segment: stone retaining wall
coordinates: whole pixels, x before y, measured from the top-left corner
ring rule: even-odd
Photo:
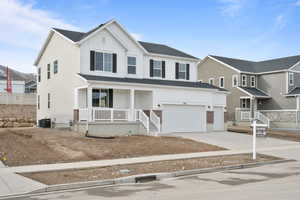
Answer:
[[[22,127],[27,127],[34,126],[36,122],[36,106],[34,105],[10,105],[0,104],[0,128]]]

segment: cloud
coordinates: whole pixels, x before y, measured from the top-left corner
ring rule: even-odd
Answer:
[[[298,0],[295,4],[296,6],[300,6],[300,0]]]
[[[282,29],[286,26],[287,22],[286,17],[283,15],[278,15],[275,19],[275,27],[279,28],[277,29]]]
[[[6,54],[13,55],[8,57],[13,57],[16,59],[23,57],[22,55],[16,55],[18,54],[12,50],[15,49],[19,49],[23,48],[27,51],[36,51],[31,54],[37,54],[37,52],[46,38],[50,28],[55,27],[78,30],[78,28],[72,25],[65,22],[53,13],[41,9],[35,8],[33,3],[23,3],[19,0],[0,0],[0,43],[1,44],[0,51],[6,51]],[[8,61],[7,63],[23,64],[20,60],[14,62]],[[25,67],[29,65],[29,63],[24,63]],[[32,65],[34,58],[32,58],[31,65]],[[28,62],[26,59],[24,62]]]
[[[143,36],[141,35],[143,34],[134,33],[130,33],[130,34],[134,39],[139,41],[140,40],[141,40]]]
[[[224,5],[221,8],[221,13],[225,16],[234,17],[238,15],[243,6],[244,2],[244,0],[220,0],[218,1]]]

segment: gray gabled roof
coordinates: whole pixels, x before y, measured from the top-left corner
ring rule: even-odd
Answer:
[[[300,87],[297,87],[295,88],[288,93],[288,95],[292,96],[295,95],[300,95]]]
[[[257,89],[258,88],[248,87],[238,87],[240,88],[248,93],[249,93],[254,96],[257,97],[269,97],[269,95],[268,95],[262,91]]]
[[[161,44],[150,43],[148,42],[138,41],[148,52],[158,54],[170,55],[172,56],[185,57],[195,59],[199,59],[195,57],[178,50],[168,46]]]
[[[168,46],[162,44],[158,44],[140,41],[138,41],[143,47],[144,48],[150,53],[160,54],[165,55],[182,57],[194,59],[199,59],[195,57],[181,51]],[[102,24],[97,27],[85,33],[84,32],[80,32],[67,30],[56,28],[52,28],[56,31],[63,35],[69,39],[74,42],[77,42],[85,38],[89,35],[94,32],[106,24]]]
[[[260,73],[276,71],[281,70],[286,70],[290,68],[300,61],[300,55],[280,58],[262,61],[257,62],[251,61],[232,58],[210,55],[210,56],[239,70],[243,72]]]
[[[201,88],[212,89],[216,89],[220,91],[227,91],[227,90],[211,85],[207,83],[200,82],[180,81],[165,80],[155,79],[150,79],[130,78],[111,77],[103,76],[89,75],[83,74],[79,74],[80,76],[89,81],[96,81],[115,82],[132,83],[143,84],[158,85],[171,86],[184,87]]]

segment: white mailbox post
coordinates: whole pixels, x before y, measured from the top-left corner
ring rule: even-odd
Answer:
[[[252,156],[254,161],[255,159],[256,161],[256,137],[259,133],[259,135],[264,135],[265,137],[266,133],[267,125],[265,124],[257,124],[257,120],[253,120],[252,124],[251,125],[253,129],[253,156]]]

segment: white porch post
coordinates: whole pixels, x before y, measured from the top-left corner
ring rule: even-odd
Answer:
[[[300,108],[300,98],[299,100],[300,96],[296,96],[296,102],[297,106],[296,104],[296,109],[299,110]]]
[[[93,121],[92,110],[92,89],[93,88],[89,87],[87,89],[87,104],[88,112],[89,118],[88,116],[88,121]]]
[[[78,109],[79,108],[78,101],[78,96],[79,90],[80,89],[76,88],[74,90],[74,109]]]
[[[134,101],[135,91],[134,89],[130,89],[130,116],[129,120],[132,121],[136,120],[134,118],[134,111],[135,113],[134,108],[135,103]]]

